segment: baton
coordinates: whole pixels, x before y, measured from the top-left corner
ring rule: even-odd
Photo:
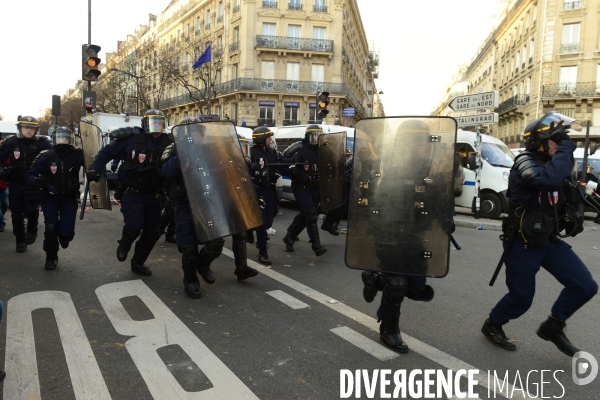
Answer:
[[[80,219],[81,221],[84,217],[85,208],[86,206],[89,189],[90,182],[86,177],[86,183],[84,191],[84,196],[82,200],[82,205],[80,215]]]
[[[510,245],[505,248],[499,261],[492,277],[489,283],[489,286],[493,286],[498,275],[506,258],[508,251],[513,246],[511,245]]]
[[[279,166],[285,166],[302,165],[311,165],[307,162],[305,163],[273,163],[267,164],[264,166],[269,167],[274,166],[272,167]]]
[[[461,250],[461,247],[451,233],[450,238],[450,239],[456,250]]]

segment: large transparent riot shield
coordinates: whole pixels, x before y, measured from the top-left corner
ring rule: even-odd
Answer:
[[[262,224],[262,218],[255,191],[252,184],[247,165],[243,157],[233,123],[229,122],[209,122],[174,126],[172,130],[188,199],[193,216],[196,233],[199,240],[205,242],[257,227]]]
[[[400,274],[437,277],[444,277],[448,271],[451,229],[454,207],[453,181],[454,173],[454,154],[457,126],[454,119],[447,117],[387,117],[359,120],[356,125],[345,261],[347,266],[351,268]]]
[[[79,132],[84,155],[85,167],[86,172],[101,148],[103,147],[102,142],[102,133],[101,129],[94,125],[84,121],[80,121],[79,128]],[[89,181],[89,191],[91,206],[95,209],[103,209],[112,210],[108,186],[105,177],[104,172],[98,182]]]
[[[345,167],[346,131],[338,133],[318,135],[318,162],[319,178],[320,200],[320,207],[324,212],[338,207],[343,204],[345,183]]]

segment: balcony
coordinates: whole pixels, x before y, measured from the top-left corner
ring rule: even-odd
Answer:
[[[565,1],[564,4],[564,10],[569,10],[578,9],[582,8],[582,5],[583,1],[582,0],[579,0],[575,1]]]
[[[278,8],[277,2],[276,1],[264,0],[263,1],[263,8],[271,8],[275,9]]]
[[[577,82],[575,83],[569,83],[547,84],[543,85],[542,94],[542,98],[571,97],[600,97],[600,82]]]
[[[568,53],[575,53],[579,52],[580,48],[580,44],[578,43],[567,43],[565,44],[561,44],[560,48],[560,52],[561,54]]]
[[[275,119],[259,118],[257,120],[257,125],[260,126],[265,126],[274,127],[275,125]]]
[[[288,5],[288,9],[291,10],[297,10],[301,11],[303,9],[303,5],[300,3],[289,3]]]
[[[522,106],[529,104],[530,100],[530,95],[529,94],[525,95],[516,95],[501,103],[498,108],[493,111],[499,114],[502,114],[515,109]]]
[[[323,5],[314,5],[313,10],[315,12],[319,12],[326,13],[327,11],[327,6]]]
[[[266,48],[290,50],[326,52],[333,53],[333,40],[287,37],[264,35],[256,35],[256,48]]]
[[[232,53],[239,50],[239,41],[235,41],[229,45],[229,52]]]
[[[298,120],[283,120],[283,126],[299,125],[302,123]]]
[[[213,51],[213,54],[214,58],[219,58],[223,55],[224,51],[224,50],[222,46],[216,46]]]

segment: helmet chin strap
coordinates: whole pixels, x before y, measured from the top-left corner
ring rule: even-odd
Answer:
[[[542,143],[543,149],[544,150],[543,153],[549,157],[551,157],[550,152],[549,154],[549,149],[548,140],[544,140]]]

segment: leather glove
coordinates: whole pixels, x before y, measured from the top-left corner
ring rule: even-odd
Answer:
[[[9,179],[14,167],[10,165],[8,165],[6,166],[0,170],[0,179],[7,180]]]
[[[253,163],[251,166],[253,170],[257,171],[261,169],[261,167],[259,163]]]
[[[173,142],[166,147],[165,148],[161,156],[160,163],[160,165],[164,164],[173,154],[177,154],[175,152],[175,147]]]
[[[263,210],[266,208],[266,202],[262,196],[258,196],[258,201],[260,209]]]
[[[115,172],[118,168],[119,162],[115,160],[113,160],[113,162],[111,164],[111,172]]]
[[[93,170],[89,170],[86,174],[87,179],[90,181],[98,182],[99,181],[101,177],[101,173],[97,171]]]
[[[564,140],[570,140],[570,138],[568,134],[568,130],[564,127],[563,122],[562,120],[556,128],[555,128],[550,137],[550,139],[558,144]]]
[[[45,179],[43,175],[38,175],[37,177],[33,178],[31,184],[36,187],[39,188],[43,187]]]

